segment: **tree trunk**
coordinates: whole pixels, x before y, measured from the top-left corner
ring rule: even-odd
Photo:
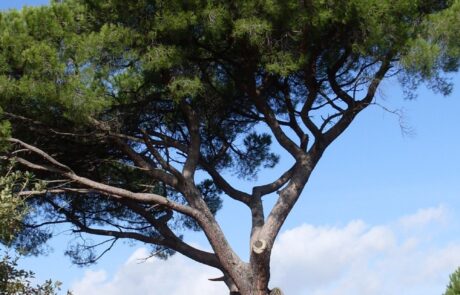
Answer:
[[[227,275],[217,278],[210,279],[208,280],[215,281],[223,281],[227,286],[229,290],[229,295],[267,295],[271,294],[271,293],[267,286],[268,282],[266,279],[256,279],[252,273],[249,273],[246,278],[242,278],[239,282],[240,289],[238,288],[231,278]]]
[[[234,288],[229,288],[230,292],[229,295],[268,295],[272,294],[268,287],[268,279],[264,276],[255,276],[251,272],[243,282],[239,282],[241,287],[241,288],[235,290]],[[283,293],[274,293],[278,295]],[[231,286],[226,282],[229,287]]]

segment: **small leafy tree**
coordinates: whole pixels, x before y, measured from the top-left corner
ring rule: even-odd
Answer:
[[[450,275],[450,281],[447,287],[447,289],[444,295],[460,295],[460,268]]]
[[[34,278],[34,272],[19,269],[17,262],[18,258],[12,258],[7,254],[5,254],[0,262],[0,294],[5,295],[57,295],[60,289],[61,283],[48,280],[44,283],[40,285],[33,286],[30,280]],[[70,295],[72,293],[69,292],[66,294]]]
[[[24,219],[28,213],[28,208],[26,204],[27,200],[17,196],[23,191],[31,188],[30,184],[34,182],[33,175],[30,173],[12,170],[15,165],[10,165],[7,171],[4,171],[0,179],[0,239],[4,245],[11,246],[18,233],[23,230],[23,223]],[[55,295],[60,290],[61,282],[49,280],[40,285],[32,285],[31,281],[35,275],[32,271],[28,271],[18,268],[18,261],[19,257],[13,258],[6,252],[0,262],[0,294],[5,295]],[[19,253],[27,253],[29,249],[18,248]],[[34,184],[35,189],[39,188],[36,183]]]
[[[271,252],[277,235],[327,148],[345,131],[359,114],[374,103],[381,82],[392,77],[398,77],[410,96],[419,83],[424,82],[434,90],[448,95],[453,87],[444,74],[458,71],[460,52],[460,0],[237,0],[233,1],[205,0],[65,0],[52,2],[49,6],[0,13],[0,105],[3,117],[1,158],[4,171],[31,172],[34,180],[21,187],[12,186],[10,211],[24,203],[30,209],[20,221],[13,239],[5,239],[12,245],[33,253],[52,236],[51,224],[69,224],[77,237],[66,252],[79,264],[93,263],[120,240],[131,239],[150,245],[153,252],[166,256],[176,252],[221,271],[226,284],[235,295],[269,295]],[[245,206],[250,222],[249,226],[237,225],[250,239],[248,261],[244,261],[233,249],[215,217],[224,200]],[[274,171],[273,177],[245,192],[227,175],[235,175],[242,181],[252,181],[261,170],[275,167],[281,157],[271,150],[272,140],[285,151],[292,165],[285,171]],[[212,251],[198,250],[182,238],[184,230],[202,230],[210,244]],[[91,243],[83,235],[104,237]],[[274,206],[267,208],[266,197],[274,198]]]

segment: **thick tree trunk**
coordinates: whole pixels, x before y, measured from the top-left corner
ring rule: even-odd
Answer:
[[[227,281],[226,282],[229,287],[230,295],[267,295],[272,294],[268,288],[268,277],[264,275],[266,273],[257,275],[253,272],[249,272],[246,278],[243,278],[243,282],[237,282],[242,287],[235,289],[231,289]]]
[[[227,286],[229,290],[229,295],[265,295],[272,294],[268,288],[268,281],[266,277],[262,276],[254,276],[253,272],[249,271],[245,277],[240,277],[240,280],[238,282],[238,286],[227,274],[221,277],[217,278],[209,279],[212,281],[223,281]]]

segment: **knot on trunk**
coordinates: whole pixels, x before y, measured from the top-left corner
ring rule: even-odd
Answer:
[[[265,240],[261,239],[254,241],[253,246],[252,244],[253,251],[257,254],[262,254],[265,250],[267,247],[267,242]]]

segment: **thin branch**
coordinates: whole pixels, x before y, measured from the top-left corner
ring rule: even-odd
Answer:
[[[38,191],[22,191],[18,193],[18,196],[33,196],[37,195],[54,194],[59,194],[71,192],[85,194],[87,194],[95,191],[93,190],[86,189],[68,188],[65,188],[61,189],[49,189]]]
[[[322,104],[311,108],[311,110],[318,110],[324,107],[325,106],[329,105],[336,110],[340,112],[343,111],[344,111],[344,109],[340,107],[335,103],[339,98],[338,96],[333,99],[332,99],[326,94],[322,91],[318,91],[318,94],[326,100],[326,102]]]
[[[230,197],[246,204],[250,203],[251,195],[242,191],[236,189],[225,180],[213,165],[209,163],[201,156],[199,160],[199,165],[210,175],[216,185],[226,193]],[[187,153],[187,147],[178,141],[168,136],[154,132],[149,132],[155,136],[161,138],[163,144],[171,147],[175,148],[181,152]]]
[[[380,103],[374,102],[370,105],[374,105],[391,114],[397,117],[401,132],[403,136],[410,136],[414,135],[415,131],[414,130],[411,126],[408,126],[403,109],[390,109]]]
[[[299,138],[300,140],[300,145],[301,149],[305,150],[308,145],[308,139],[309,141],[308,135],[306,135],[300,127],[297,121],[295,108],[292,102],[289,92],[288,86],[285,87],[288,89],[284,89],[284,98],[289,118],[289,125]]]
[[[136,163],[136,165],[143,169],[148,174],[156,179],[161,181],[173,187],[177,187],[178,183],[178,179],[172,175],[165,172],[155,167],[150,163],[142,156],[138,153],[125,142],[118,138],[114,140],[116,143],[128,157]]]
[[[141,131],[143,135],[143,140],[149,151],[153,156],[160,164],[163,169],[170,172],[178,178],[182,178],[182,174],[165,160],[154,146],[154,143],[150,138],[145,130],[141,130]]]
[[[318,140],[320,139],[322,135],[319,129],[310,118],[309,112],[312,110],[313,104],[316,99],[318,94],[318,89],[317,91],[316,86],[311,86],[311,87],[308,94],[307,99],[303,106],[301,110],[300,116],[304,124],[313,135],[317,141]]]
[[[44,222],[37,224],[31,224],[23,223],[23,226],[29,228],[33,228],[33,229],[45,226],[50,225],[60,224],[69,223],[69,221],[65,219],[61,220],[59,220]]]
[[[285,133],[282,129],[273,111],[267,104],[265,100],[257,93],[253,93],[252,97],[258,110],[264,115],[265,121],[271,130],[280,145],[288,151],[294,158],[298,158],[303,152],[301,148],[294,143]]]
[[[330,115],[325,119],[324,120],[320,127],[320,131],[323,132],[329,123],[331,123],[332,120],[339,117],[343,115],[345,111],[341,111],[343,112],[339,112],[332,115]]]
[[[348,107],[352,107],[354,105],[354,101],[352,97],[349,95],[341,88],[336,79],[337,79],[336,75],[340,68],[344,65],[350,54],[350,50],[348,49],[347,49],[334,65],[327,70],[327,73],[328,81],[334,93],[348,105]]]
[[[382,63],[379,69],[372,80],[371,84],[369,85],[367,94],[366,95],[361,102],[361,104],[366,104],[366,105],[370,104],[375,95],[377,89],[385,75],[391,67],[392,53],[389,53],[382,62]]]
[[[263,185],[254,187],[252,191],[257,192],[257,194],[261,196],[269,194],[274,192],[278,190],[288,182],[291,178],[293,174],[295,167],[295,163],[291,168],[286,171],[276,180],[268,184]]]
[[[354,101],[354,106],[347,109],[343,114],[339,121],[324,134],[325,139],[324,143],[326,146],[330,143],[342,133],[350,124],[359,112],[366,108],[372,101],[375,95],[378,86],[388,70],[390,69],[392,56],[390,52],[383,60],[379,69],[375,74],[368,88],[367,94],[362,100],[358,101]]]
[[[40,121],[35,120],[19,115],[8,112],[2,112],[2,115],[4,115],[9,118],[14,119],[20,120],[35,125],[41,126],[45,128],[47,132],[50,132],[56,135],[70,137],[93,137],[98,135],[102,135],[104,134],[87,133],[83,133],[83,134],[79,133],[61,132],[54,129],[48,126],[44,123]]]
[[[245,192],[236,189],[226,181],[224,177],[216,170],[214,166],[211,165],[205,161],[201,157],[200,164],[204,169],[211,177],[216,185],[227,194],[231,198],[244,203],[248,205],[251,199],[251,195]]]

